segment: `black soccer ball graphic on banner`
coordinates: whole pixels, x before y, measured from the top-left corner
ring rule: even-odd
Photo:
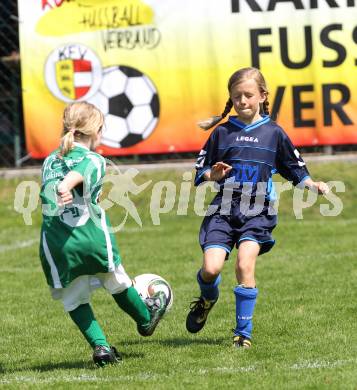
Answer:
[[[155,87],[149,78],[137,69],[127,66],[115,66],[103,68],[102,82],[96,94],[91,98],[88,101],[96,106],[102,111],[105,116],[105,126],[102,138],[102,144],[114,148],[120,148],[132,146],[148,138],[155,128],[158,122],[160,108],[158,95]]]

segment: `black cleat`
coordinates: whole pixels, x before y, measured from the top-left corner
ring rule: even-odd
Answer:
[[[186,326],[187,330],[191,333],[196,333],[200,331],[204,326],[206,322],[209,313],[212,308],[217,301],[218,297],[216,300],[208,300],[201,296],[191,303],[190,307],[190,311],[187,317],[186,322]]]
[[[140,335],[145,336],[151,336],[159,322],[165,313],[167,306],[167,301],[165,293],[163,291],[159,291],[150,298],[146,298],[145,303],[150,313],[150,322],[146,325],[137,325],[137,329]]]
[[[109,364],[113,364],[123,359],[122,358],[121,356],[114,346],[109,347],[100,345],[95,347],[93,354],[93,360],[95,364],[99,367],[103,367]]]
[[[252,344],[250,339],[245,337],[241,335],[235,335],[233,338],[233,346],[237,348],[242,348],[247,349],[251,348],[251,344]]]

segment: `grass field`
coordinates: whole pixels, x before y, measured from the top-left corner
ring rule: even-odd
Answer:
[[[182,171],[153,171],[139,174],[135,180],[141,184],[152,178],[153,182],[144,193],[130,197],[137,205],[143,224],[141,229],[131,218],[117,237],[126,270],[132,276],[147,272],[160,274],[171,283],[175,298],[174,305],[151,338],[140,338],[133,321],[117,308],[112,298],[103,291],[97,291],[93,297],[93,308],[110,342],[123,352],[124,360],[118,365],[102,369],[95,369],[91,360],[91,351],[60,305],[50,299],[38,256],[38,241],[41,218],[39,206],[32,216],[33,226],[25,226],[22,216],[14,211],[14,196],[17,185],[23,180],[39,180],[35,178],[1,180],[0,191],[1,228],[0,249],[1,322],[0,365],[0,388],[25,388],[182,389],[357,389],[357,208],[356,163],[328,163],[308,166],[315,179],[344,181],[347,192],[338,194],[344,205],[342,213],[335,217],[322,217],[317,204],[304,211],[304,219],[296,220],[292,210],[292,191],[284,193],[280,204],[279,223],[274,233],[276,247],[258,260],[256,277],[260,291],[255,313],[253,346],[252,350],[235,350],[231,345],[235,314],[233,288],[235,284],[234,271],[235,250],[225,266],[220,299],[202,332],[196,335],[189,335],[185,329],[185,319],[190,300],[199,293],[194,277],[201,262],[201,254],[197,239],[201,218],[193,212],[193,188],[187,216],[177,215],[177,201],[171,212],[161,216],[161,224],[157,226],[152,223],[149,204],[153,185],[161,180],[171,180],[179,187],[182,181]],[[119,207],[112,207],[109,212],[113,225],[119,224],[123,215]]]

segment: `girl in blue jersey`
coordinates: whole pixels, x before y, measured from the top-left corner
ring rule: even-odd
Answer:
[[[189,332],[195,333],[201,330],[205,324],[209,312],[217,301],[219,294],[220,273],[229,254],[235,245],[238,249],[235,271],[238,284],[234,289],[236,304],[236,326],[234,330],[233,344],[237,347],[249,348],[251,344],[252,324],[253,313],[258,293],[254,275],[257,256],[269,251],[275,243],[271,234],[277,223],[276,214],[269,206],[274,194],[272,175],[277,172],[295,185],[306,186],[322,194],[328,192],[328,186],[322,182],[314,182],[310,177],[304,162],[283,129],[270,119],[268,107],[268,92],[264,78],[257,68],[244,68],[235,72],[230,78],[228,84],[229,97],[222,115],[213,117],[198,124],[206,131],[221,121],[233,107],[237,115],[229,117],[228,121],[215,128],[199,155],[196,166],[195,186],[204,181],[216,181],[221,188],[209,207],[212,211],[204,219],[200,229],[199,240],[204,254],[202,267],[196,274],[201,293],[200,297],[192,302],[185,326]]]

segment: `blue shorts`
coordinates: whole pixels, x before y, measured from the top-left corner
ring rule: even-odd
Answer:
[[[219,247],[223,249],[227,252],[227,258],[234,246],[239,247],[240,242],[247,240],[254,241],[260,244],[260,250],[259,255],[268,252],[274,246],[275,242],[271,234],[277,223],[277,215],[270,215],[266,212],[249,218],[236,217],[231,215],[221,215],[218,213],[205,217],[202,223],[199,235],[199,241],[203,251],[213,247]]]

